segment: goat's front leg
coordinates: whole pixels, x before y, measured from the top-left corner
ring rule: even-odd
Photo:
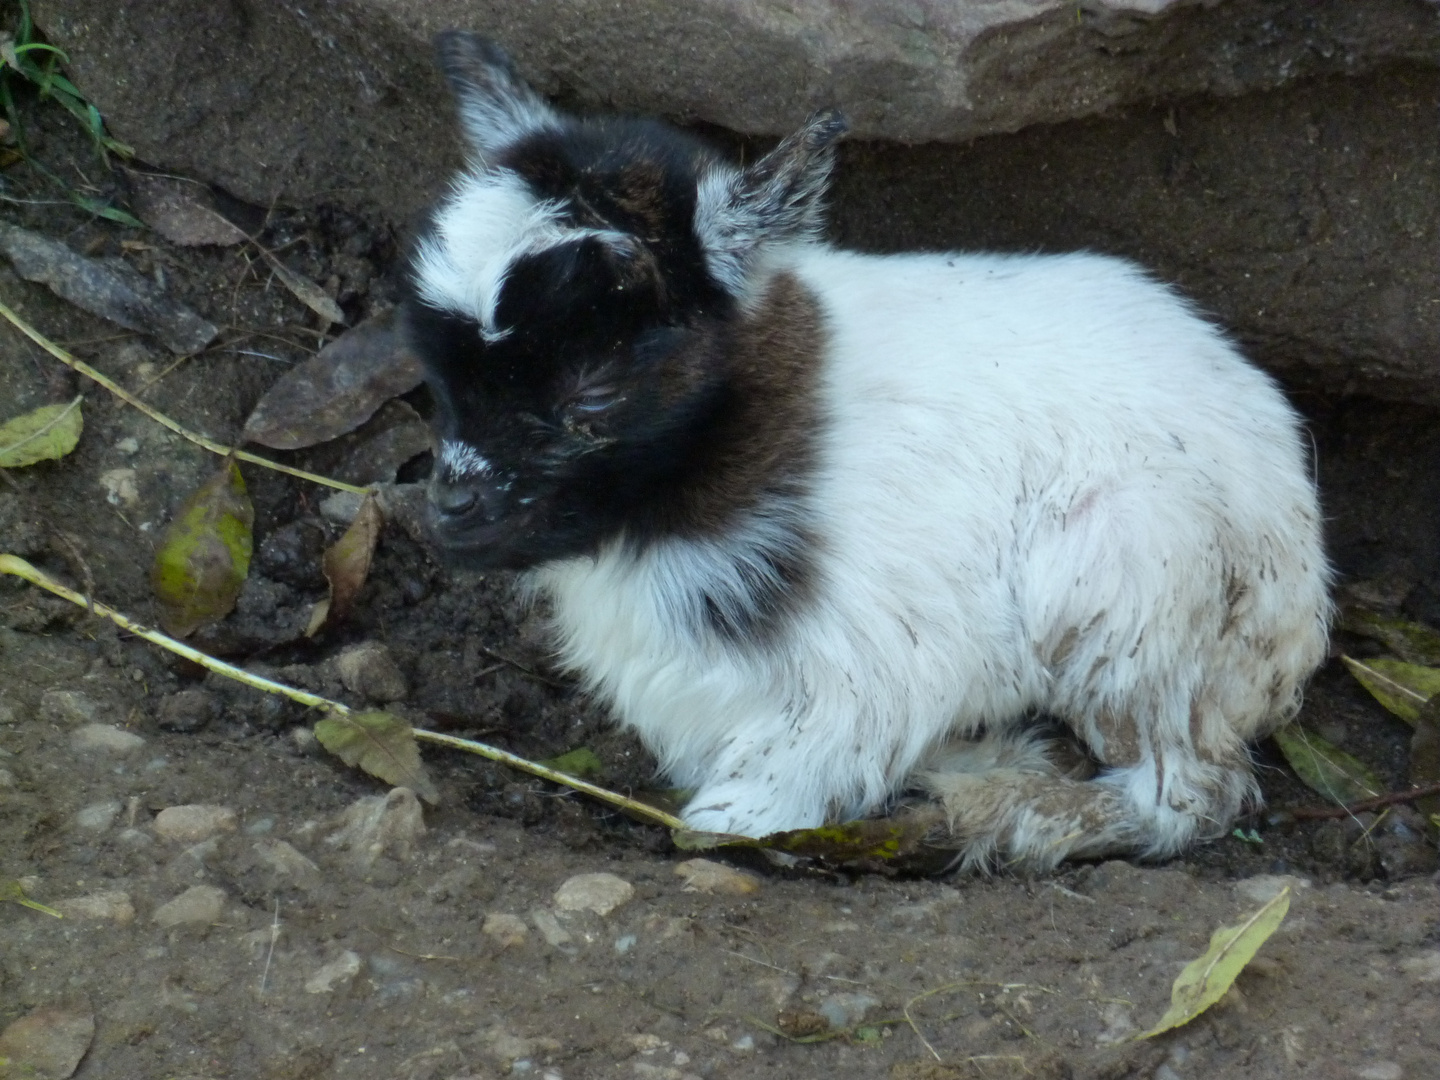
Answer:
[[[835,816],[854,817],[870,809],[855,797],[858,762],[833,762],[825,747],[815,745],[784,723],[769,729],[757,724],[731,737],[702,767],[688,770],[696,791],[681,816],[695,830],[759,837],[781,831],[818,826]]]

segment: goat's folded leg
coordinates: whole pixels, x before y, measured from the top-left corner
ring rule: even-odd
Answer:
[[[921,777],[922,785],[945,807],[952,843],[958,847],[962,866],[978,868],[992,866],[1045,872],[1066,859],[1127,855],[1159,857],[1173,854],[1194,839],[1221,835],[1258,790],[1244,753],[1227,763],[1204,762],[1186,745],[1151,748],[1131,765],[1105,769],[1091,781],[1066,778],[1049,761],[1039,740],[1007,736],[952,746],[934,768]]]

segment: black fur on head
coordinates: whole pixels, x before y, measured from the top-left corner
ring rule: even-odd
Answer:
[[[440,454],[430,488],[437,535],[458,561],[477,566],[521,567],[591,551],[619,533],[640,544],[661,535],[723,529],[722,519],[778,480],[746,466],[770,422],[756,416],[757,407],[784,416],[784,404],[746,379],[755,302],[746,277],[765,245],[808,239],[816,229],[835,139],[844,131],[837,114],[822,114],[748,170],[735,169],[700,141],[656,121],[623,118],[575,119],[558,114],[526,85],[502,49],[473,35],[450,32],[436,42],[476,158],[419,242],[406,322],[439,407]]]

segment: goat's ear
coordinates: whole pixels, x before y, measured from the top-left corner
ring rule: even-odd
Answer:
[[[823,203],[835,157],[834,145],[849,127],[840,111],[832,109],[814,113],[799,130],[786,137],[769,153],[741,172],[714,172],[701,181],[696,210],[696,229],[714,276],[733,293],[740,293],[754,256],[768,244],[814,238],[823,227]]]
[[[440,33],[434,41],[439,64],[457,98],[461,122],[482,161],[491,157],[499,150],[531,132],[559,126],[562,119],[521,77],[508,53],[495,43],[472,33],[452,30]]]

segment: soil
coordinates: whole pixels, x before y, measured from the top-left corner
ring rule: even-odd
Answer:
[[[426,752],[442,800],[417,822],[414,800],[391,796],[381,832],[357,839],[355,817],[380,813],[384,786],[318,750],[300,707],[220,679],[12,578],[0,579],[0,876],[66,916],[0,906],[0,1027],[46,1006],[94,1016],[94,1036],[76,1077],[296,1078],[635,1077],[1155,1078],[1334,1077],[1391,1080],[1432,1076],[1440,1053],[1440,917],[1434,837],[1407,807],[1336,821],[1296,820],[1290,809],[1320,804],[1266,744],[1257,749],[1267,807],[1239,824],[1244,831],[1164,864],[1073,865],[1048,878],[844,874],[735,858],[744,873],[707,888],[687,885],[669,836],[560,789],[461,754]],[[309,641],[298,633],[323,590],[318,545],[337,534],[317,489],[247,465],[258,555],[235,614],[196,642],[252,669],[365,707],[365,688],[411,719],[539,759],[587,746],[602,760],[606,786],[639,791],[654,785],[652,760],[551,671],[533,619],[510,598],[505,577],[457,574],[429,559],[422,537],[390,524],[351,619]],[[9,203],[2,215],[92,256],[121,258],[224,329],[215,346],[180,363],[150,341],[80,312],[0,265],[0,301],[187,427],[230,440],[265,387],[324,340],[316,320],[246,246],[183,248],[78,212],[20,165],[3,177]],[[147,623],[156,618],[147,578],[158,532],[218,462],[72,373],[0,324],[0,416],[85,393],[85,436],[68,458],[8,472],[0,485],[0,547]],[[1425,408],[1307,392],[1336,561],[1350,584],[1411,617],[1440,623],[1436,554],[1440,426]],[[246,223],[295,270],[330,287],[352,323],[394,303],[402,242],[385,226],[334,210],[269,210]],[[1224,1000],[1188,1026],[1148,1041],[1130,1041],[1165,1012],[1173,979],[1219,926],[1240,923],[1286,882],[1294,889],[1290,914]],[[1313,681],[1301,719],[1403,787],[1411,734],[1331,663]],[[26,120],[49,165],[73,184],[118,189],[63,117],[40,110]],[[397,673],[346,681],[335,658],[361,642],[383,645]],[[575,908],[573,877],[599,873],[603,898]],[[169,814],[201,804],[233,812]]]

